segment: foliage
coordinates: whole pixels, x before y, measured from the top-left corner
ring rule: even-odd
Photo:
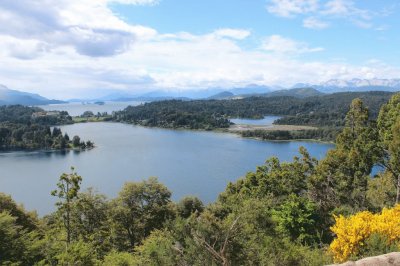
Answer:
[[[278,209],[273,212],[274,219],[275,219],[277,224],[276,229],[278,232],[287,237],[292,241],[298,241],[305,244],[311,244],[317,242],[317,237],[316,224],[318,219],[318,215],[316,206],[313,202],[306,198],[300,197],[292,193],[283,204]]]
[[[388,209],[389,208],[384,208],[381,213],[373,214],[367,211],[359,212],[348,217],[345,217],[341,215],[335,217],[336,224],[331,228],[336,237],[330,246],[331,250],[334,255],[336,261],[344,261],[351,256],[359,256],[363,249],[364,251],[380,249],[393,249],[393,244],[397,244],[397,249],[399,248],[398,243],[400,240],[400,225],[398,221],[400,214],[400,205],[396,205],[395,207]],[[379,239],[373,234],[378,234],[380,239]],[[387,241],[381,241],[383,237]],[[366,246],[369,244],[373,245],[370,247]]]
[[[72,143],[67,135],[63,136],[61,130],[57,127],[53,127],[52,131],[50,126],[56,125],[67,124],[72,123],[72,119],[67,112],[47,112],[42,109],[35,107],[26,107],[18,105],[13,106],[0,106],[0,150],[33,149],[66,149],[72,147],[84,149],[87,148],[93,148],[93,144],[91,141],[88,146],[86,142]]]
[[[137,265],[134,255],[128,252],[118,252],[114,250],[109,253],[104,257],[104,262],[100,265],[109,266],[133,266]]]
[[[279,124],[308,125],[328,127],[333,129],[344,126],[343,120],[351,102],[355,98],[361,98],[370,109],[372,117],[376,117],[380,107],[383,104],[389,99],[392,93],[386,92],[349,92],[345,93],[338,93],[327,95],[303,98],[303,99],[285,96],[273,97],[254,97],[232,100],[195,100],[191,101],[173,100],[153,102],[133,107],[131,106],[122,111],[114,113],[113,120],[155,127],[199,129],[204,129],[208,130],[218,128],[225,128],[230,126],[228,118],[236,117],[247,118],[261,118],[267,115],[280,115],[284,117],[275,122]],[[303,134],[312,134],[310,131]]]
[[[41,260],[42,256],[40,250],[43,243],[40,239],[40,235],[34,231],[30,231],[17,223],[17,217],[11,215],[5,211],[1,211],[0,214],[0,265],[31,265],[35,262]]]
[[[164,222],[173,215],[173,211],[170,198],[171,193],[164,185],[160,184],[156,178],[151,178],[137,183],[132,182],[126,183],[120,192],[118,197],[111,203],[112,209],[111,208],[112,230],[113,233],[112,238],[113,244],[117,250],[123,251],[127,251],[132,249],[139,244],[150,234],[152,230],[157,229],[162,227]]]
[[[368,186],[368,179],[373,166],[378,160],[380,154],[377,142],[377,132],[373,122],[369,120],[369,116],[368,109],[365,107],[360,99],[354,99],[351,105],[351,109],[346,117],[346,126],[338,136],[336,142],[336,147],[328,152],[325,158],[320,161],[316,170],[316,174],[310,178],[310,196],[315,202],[319,202],[320,208],[325,212],[329,212],[336,208],[346,206],[356,210],[364,209],[368,207],[368,203],[366,199],[366,193]]]
[[[382,173],[368,180],[367,200],[371,205],[371,209],[377,211],[382,209],[386,207],[394,206],[396,197],[396,186],[394,181],[395,179],[390,172],[387,171]]]
[[[180,257],[181,254],[176,246],[175,241],[170,232],[158,230],[154,230],[143,242],[143,244],[135,248],[135,256],[137,260],[137,265],[155,265],[153,266],[162,265],[179,265]]]
[[[58,189],[51,192],[51,195],[57,197],[61,200],[55,204],[58,206],[58,210],[59,214],[62,218],[64,226],[66,230],[67,236],[66,242],[68,246],[71,242],[72,230],[71,223],[71,219],[72,205],[76,200],[78,196],[78,193],[80,189],[80,184],[83,178],[75,172],[73,167],[71,167],[71,173],[69,174],[64,173],[60,176],[59,181],[57,184]]]
[[[60,265],[66,265],[87,266],[93,266],[97,265],[97,261],[95,256],[94,249],[90,244],[80,240],[69,245],[68,250],[65,250],[56,256],[57,262]]]
[[[333,141],[341,130],[337,128],[317,128],[319,129],[299,130],[294,130],[290,131],[282,130],[263,130],[259,129],[253,130],[245,130],[240,132],[242,137],[259,138],[263,140],[294,140],[309,139],[327,141]]]
[[[382,150],[383,155],[381,158],[380,162],[388,171],[392,173],[393,178],[397,181],[396,187],[397,187],[396,199],[396,203],[400,203],[400,93],[397,93],[391,98],[387,104],[383,105],[379,114],[377,121],[379,132],[379,137],[380,143]]]
[[[66,111],[60,111],[48,112],[40,108],[36,107],[31,107],[19,105],[4,105],[0,107],[0,123],[7,122],[18,124],[23,124],[27,125],[31,124],[46,125],[57,125],[70,124],[72,123],[72,119]]]
[[[187,218],[194,213],[200,214],[204,209],[204,206],[202,202],[199,198],[191,196],[188,196],[183,198],[179,201],[177,205],[177,209],[178,215],[184,218]]]

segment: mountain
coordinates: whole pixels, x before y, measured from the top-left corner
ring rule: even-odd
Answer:
[[[316,89],[312,88],[295,88],[293,89],[289,89],[273,91],[262,95],[262,96],[267,97],[286,96],[292,96],[298,98],[304,98],[308,97],[324,95],[325,94]]]
[[[279,89],[283,89],[280,87],[270,87],[262,85],[252,84],[250,84],[244,87],[235,88],[228,90],[232,93],[236,95],[241,95],[258,94],[262,94],[267,93],[274,90]]]
[[[221,100],[226,99],[230,99],[235,96],[232,92],[228,91],[225,91],[218,93],[207,98],[208,99]]]
[[[322,92],[329,93],[351,91],[389,91],[393,92],[396,91],[400,91],[400,79],[356,79],[346,80],[336,79],[332,79],[328,81],[317,85],[300,83],[293,86],[298,88],[301,87],[308,87],[316,89]]]
[[[15,104],[28,105],[43,105],[60,103],[64,103],[66,102],[55,100],[51,100],[41,96],[37,94],[28,93],[10,89],[5,86],[0,84],[0,105],[11,105]]]

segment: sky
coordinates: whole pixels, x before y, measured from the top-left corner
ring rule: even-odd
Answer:
[[[40,94],[46,97],[60,99],[98,97],[116,90],[138,94],[156,90],[174,91],[242,87],[252,84],[271,86],[290,87],[297,83],[319,84],[332,79],[348,79],[400,78],[400,1],[394,0],[190,0],[0,0],[0,83],[10,88]]]

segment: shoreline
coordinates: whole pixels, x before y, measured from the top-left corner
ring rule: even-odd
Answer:
[[[279,142],[290,142],[301,141],[316,142],[321,143],[334,144],[334,141],[329,141],[318,139],[311,139],[313,138],[305,139],[283,139],[277,140],[267,139],[263,139],[259,137],[246,137],[241,135],[242,132],[247,131],[255,130],[276,131],[289,131],[312,130],[316,130],[319,128],[310,126],[286,125],[240,125],[238,124],[232,125],[228,128],[217,128],[208,130],[204,129],[176,128],[150,126],[148,126],[128,122],[118,121],[108,120],[110,121],[88,121],[83,123],[96,123],[100,122],[111,123],[120,123],[128,125],[140,126],[146,128],[159,129],[179,131],[209,132],[221,133],[226,134],[231,134],[244,139],[251,139],[260,141]],[[243,128],[243,126],[247,130],[240,130],[237,128]],[[76,124],[82,123],[81,121]]]

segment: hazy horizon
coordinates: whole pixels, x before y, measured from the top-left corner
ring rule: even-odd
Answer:
[[[88,98],[99,97],[117,91],[138,94],[159,90],[169,91],[173,90],[192,91],[210,88],[228,89],[246,86],[250,84],[289,88],[298,83],[318,84],[333,79],[350,80],[355,78],[364,79],[395,79],[400,77],[400,58],[398,29],[400,25],[400,18],[396,15],[400,9],[399,3],[394,0],[381,1],[307,0],[203,1],[199,2],[171,0],[64,0],[51,2],[44,0],[33,1],[23,0],[19,1],[3,0],[0,4],[0,44],[1,48],[0,83],[11,89],[24,91],[55,99]]]

